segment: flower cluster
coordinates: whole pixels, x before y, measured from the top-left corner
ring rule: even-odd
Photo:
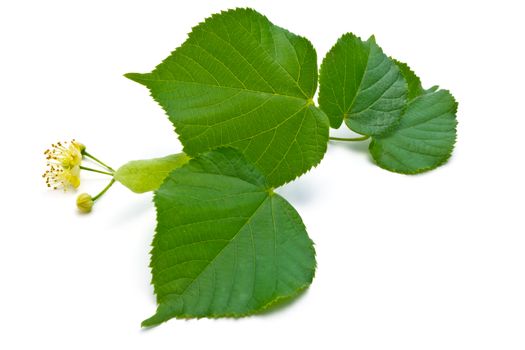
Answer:
[[[59,142],[55,144],[52,144],[51,148],[44,152],[47,163],[47,168],[42,176],[45,180],[48,187],[55,189],[62,189],[65,191],[70,187],[77,188],[80,184],[80,166],[82,159],[82,153],[85,148],[82,144],[74,140],[67,142]]]
[[[112,177],[110,182],[97,196],[92,196],[84,192],[78,196],[76,204],[80,212],[85,213],[91,212],[94,202],[99,198],[115,183],[114,174],[114,169],[104,163],[86,151],[86,146],[74,140],[67,142],[59,142],[50,146],[52,147],[44,152],[46,159],[46,170],[42,176],[45,180],[47,187],[54,189],[63,189],[65,192],[69,188],[77,189],[80,185],[80,169],[84,170],[107,175]],[[96,164],[101,170],[81,165],[83,158]]]

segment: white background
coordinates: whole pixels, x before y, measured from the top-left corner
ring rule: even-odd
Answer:
[[[477,349],[525,349],[525,295],[524,152],[525,148],[523,11],[519,1],[312,1],[37,1],[12,1],[0,4],[0,141],[1,145],[0,292],[0,349],[201,349],[210,348],[247,349]],[[313,41],[320,60],[340,35],[349,30],[365,38],[372,34],[387,53],[406,62],[420,75],[426,88],[436,84],[451,90],[459,102],[458,143],[450,163],[425,175],[405,176],[387,172],[373,165],[366,151],[367,144],[332,144],[320,166],[279,191],[298,209],[317,248],[318,271],[310,290],[290,306],[269,314],[237,320],[173,320],[151,330],[141,330],[140,322],[156,311],[149,270],[149,246],[156,221],[150,194],[136,195],[117,184],[98,202],[91,216],[78,215],[74,203],[76,194],[47,191],[40,176],[44,169],[43,151],[51,142],[75,138],[86,144],[91,152],[116,167],[130,160],[177,153],[181,148],[166,117],[143,87],[122,77],[125,72],[148,72],[185,40],[190,28],[218,10],[250,5],[269,17],[271,21]],[[84,174],[81,190],[94,194],[106,184],[106,177]]]

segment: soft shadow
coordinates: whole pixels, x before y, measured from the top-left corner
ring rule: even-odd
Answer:
[[[350,142],[346,141],[338,141],[330,140],[329,145],[334,147],[343,148],[350,151],[369,154],[368,153],[368,148],[371,140],[359,141]]]
[[[129,222],[129,220],[134,219],[152,210],[153,206],[151,196],[145,196],[138,196],[132,201],[128,202],[129,204],[118,211],[114,216],[115,218],[112,223],[113,225],[118,226],[124,223]]]
[[[277,189],[276,192],[285,198],[290,202],[296,204],[305,204],[309,202],[316,197],[315,190],[318,186],[313,183],[313,179],[307,176],[302,176],[294,181],[283,186]]]

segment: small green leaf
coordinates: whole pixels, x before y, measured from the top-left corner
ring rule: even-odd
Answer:
[[[281,197],[273,192],[261,172],[252,165],[235,149],[225,148],[201,154],[185,166],[172,172],[154,196],[158,222],[153,245],[151,263],[154,287],[159,305],[156,314],[143,322],[143,326],[153,326],[173,318],[210,317],[238,317],[248,315],[261,310],[281,299],[294,296],[311,283],[316,265],[313,245],[297,212]]]
[[[119,168],[114,174],[114,178],[135,193],[142,193],[157,190],[160,186],[166,177],[171,171],[184,165],[191,159],[184,153],[179,153],[160,158],[130,161]]]
[[[273,24],[264,16],[251,9],[236,9],[214,15],[194,28],[186,41],[149,74],[130,73],[125,76],[148,87],[153,98],[164,108],[180,137],[185,152],[192,156],[222,146],[230,146],[239,150],[264,173],[271,185],[276,187],[294,179],[319,163],[326,151],[329,125],[327,116],[312,103],[317,86],[317,63],[316,52],[309,41]]]
[[[420,78],[416,75],[406,63],[393,59],[393,60],[401,72],[408,86],[408,92],[407,97],[408,101],[412,100],[425,92],[422,86]]]
[[[414,174],[433,169],[446,162],[452,153],[456,138],[456,118],[457,104],[452,95],[447,90],[439,90],[435,91],[427,90],[423,94],[410,101],[398,127],[386,135],[374,137],[369,147],[371,154],[378,165],[390,171],[408,174]]]
[[[346,33],[340,38],[325,57],[321,66],[320,75],[320,82],[319,103],[321,108],[330,117],[330,123],[333,128],[338,128],[344,120],[350,129],[358,133],[366,135],[380,135],[396,125],[405,107],[407,91],[407,85],[400,71],[394,62],[384,54],[380,47],[376,44],[373,37],[365,41],[350,33]]]

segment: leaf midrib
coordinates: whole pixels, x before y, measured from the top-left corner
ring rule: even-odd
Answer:
[[[172,295],[176,295],[180,297],[184,295],[186,292],[200,277],[221,255],[223,252],[240,233],[252,219],[260,209],[267,200],[271,200],[271,196],[265,191],[261,191],[261,193],[266,193],[266,195],[259,205],[257,206],[252,215],[249,216],[246,221],[238,230],[228,242],[216,255],[213,259],[209,261],[209,262],[193,280],[192,282],[187,285],[181,293],[169,293],[162,296],[162,299],[158,300],[159,304],[163,302],[166,298]]]
[[[128,78],[134,77],[130,79],[140,82],[142,81],[149,82],[177,83],[193,84],[202,86],[223,89],[229,89],[237,91],[254,93],[267,95],[272,96],[276,96],[295,99],[298,99],[302,101],[308,101],[314,97],[305,98],[301,96],[295,96],[286,94],[263,91],[236,87],[219,85],[208,84],[200,82],[179,80],[175,79],[155,79],[143,77],[145,74],[136,74],[138,75],[131,74],[127,74]]]

